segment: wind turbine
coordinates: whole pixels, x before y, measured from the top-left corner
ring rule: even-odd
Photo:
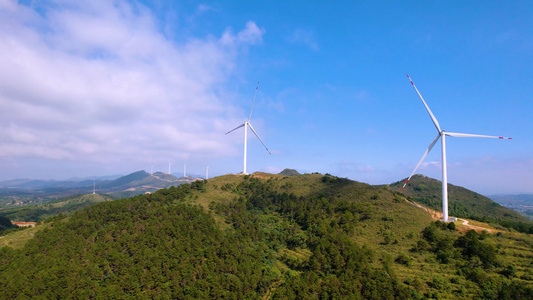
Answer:
[[[226,133],[226,135],[242,127],[244,127],[244,165],[242,174],[247,175],[246,169],[247,159],[247,127],[249,127],[263,145],[268,153],[271,154],[267,147],[266,146],[260,138],[257,133],[254,129],[250,122],[251,117],[256,96],[259,82],[258,81],[256,88],[252,105],[248,120],[245,121],[240,125],[232,130]]]
[[[432,141],[413,171],[409,177],[404,184],[401,190],[403,190],[413,175],[424,160],[440,137],[441,141],[441,149],[442,171],[442,181],[443,221],[446,222],[448,221],[448,202],[447,179],[446,152],[445,136],[456,137],[475,137],[486,138],[509,139],[513,139],[508,137],[490,136],[484,135],[470,134],[458,133],[446,132],[440,128],[440,126],[437,120],[431,111],[418,90],[409,76],[407,75],[411,83],[424,105],[438,132],[437,137]]]

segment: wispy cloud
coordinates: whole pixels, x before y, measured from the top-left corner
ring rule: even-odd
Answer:
[[[301,29],[296,29],[287,37],[287,41],[291,43],[298,44],[302,44],[308,47],[313,51],[318,51],[319,47],[317,42],[312,31],[309,31]]]
[[[362,163],[351,161],[343,161],[336,163],[332,168],[338,172],[338,174],[345,174],[349,175],[365,173],[373,173],[375,172],[374,168],[370,165]]]
[[[261,42],[264,31],[253,22],[246,23],[244,29],[235,33],[231,30],[224,31],[220,38],[211,37],[192,39],[181,45],[165,37],[150,10],[144,6],[123,1],[62,1],[61,9],[54,3],[42,4],[38,9],[10,0],[0,1],[0,114],[0,126],[5,129],[0,132],[0,157],[39,157],[58,160],[123,161],[137,161],[152,157],[178,158],[200,153],[210,153],[215,156],[227,156],[233,148],[221,134],[240,120],[233,115],[235,111],[223,98],[222,84],[233,72],[239,50]]]
[[[264,28],[259,28],[254,22],[248,21],[246,25],[245,29],[241,31],[234,35],[232,28],[228,28],[223,35],[220,40],[223,45],[228,46],[240,46],[244,44],[258,44],[262,42],[262,37],[265,32]]]
[[[265,172],[275,174],[281,173],[280,172],[283,170],[277,167],[271,166],[269,166],[265,168]]]

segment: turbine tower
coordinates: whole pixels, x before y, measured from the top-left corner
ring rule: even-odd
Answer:
[[[183,177],[186,177],[186,164],[184,164],[184,173]]]
[[[169,176],[171,173],[171,162],[169,162],[169,167],[168,172]]]
[[[271,154],[267,147],[266,146],[260,138],[257,133],[254,129],[250,122],[251,117],[256,96],[259,82],[258,81],[256,88],[252,105],[248,120],[244,121],[242,124],[230,131],[226,133],[226,135],[242,127],[244,127],[244,157],[243,170],[242,174],[247,175],[247,168],[246,170],[247,164],[247,128],[249,127],[263,145],[268,153]]]
[[[207,165],[206,170],[206,181],[208,178],[208,174],[209,168]]]
[[[413,171],[409,177],[404,184],[401,190],[403,190],[413,175],[424,160],[440,137],[441,141],[441,149],[442,171],[442,199],[443,221],[446,222],[448,221],[448,203],[447,176],[446,153],[446,147],[445,140],[446,136],[455,137],[475,137],[486,138],[509,139],[513,139],[508,137],[503,137],[482,135],[458,133],[446,132],[440,128],[440,126],[437,120],[431,111],[416,87],[408,74],[407,76],[411,83],[424,105],[438,132],[437,137],[432,141]]]

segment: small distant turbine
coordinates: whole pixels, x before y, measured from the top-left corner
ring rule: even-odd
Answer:
[[[423,155],[421,159],[409,177],[404,184],[401,190],[403,190],[413,175],[424,160],[440,137],[441,141],[441,149],[442,171],[442,181],[443,221],[446,222],[448,221],[448,201],[447,178],[446,151],[445,136],[456,137],[477,137],[486,138],[509,139],[513,139],[508,137],[491,136],[471,134],[458,133],[446,132],[440,128],[440,126],[437,120],[431,111],[416,87],[408,74],[407,76],[411,83],[424,105],[438,132],[437,136],[430,144],[428,148]]]
[[[186,177],[186,164],[184,164],[184,173],[183,177]]]
[[[208,178],[208,174],[209,168],[207,165],[206,170],[206,181]]]
[[[244,127],[244,157],[243,170],[242,174],[246,175],[248,174],[246,169],[247,165],[247,127],[249,127],[263,145],[268,153],[271,154],[267,147],[266,146],[260,138],[257,133],[254,129],[250,122],[251,117],[256,96],[259,82],[258,81],[251,109],[248,120],[246,121],[242,124],[230,131],[226,133],[226,135],[242,127]]]
[[[170,175],[171,173],[171,162],[169,162],[168,174]]]

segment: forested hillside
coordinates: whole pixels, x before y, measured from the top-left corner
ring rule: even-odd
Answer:
[[[501,225],[507,227],[513,228],[522,232],[533,234],[533,222],[516,212],[499,204],[484,196],[464,188],[452,184],[448,184],[448,197],[449,215],[462,218],[467,218]],[[410,197],[415,201],[431,209],[442,212],[442,182],[422,175],[414,175],[402,193]],[[400,191],[406,179],[391,184],[389,188],[394,191]]]
[[[407,202],[401,194],[384,189],[328,175],[310,174],[290,177],[261,173],[254,176],[229,175],[161,190],[153,194],[100,203],[76,212],[68,218],[56,217],[50,225],[42,229],[22,248],[0,247],[0,287],[3,297],[88,298],[263,299],[393,299],[452,298],[529,299],[533,296],[533,274],[531,270],[533,240],[524,235],[505,233],[493,235],[471,231],[465,234],[455,230],[456,224],[434,223],[425,211]]]

